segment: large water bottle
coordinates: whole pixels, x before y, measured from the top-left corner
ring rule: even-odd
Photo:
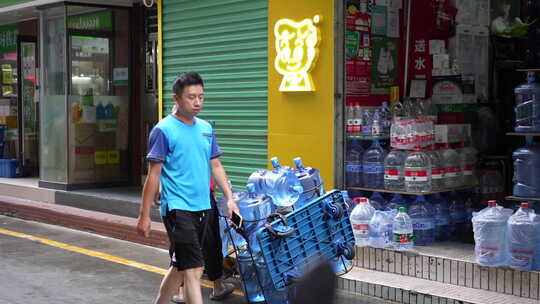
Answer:
[[[451,235],[451,219],[449,215],[450,211],[449,210],[448,203],[438,192],[430,197],[430,199],[434,209],[435,227],[435,241],[446,241],[450,239]]]
[[[255,191],[255,186],[252,184],[247,184],[246,187],[247,191],[247,195],[243,196],[237,203],[240,213],[243,218],[243,229],[249,239],[249,246],[253,252],[261,250],[255,237],[255,233],[259,228],[263,226],[266,221],[266,219],[272,212],[272,202],[269,196],[258,194]]]
[[[488,201],[488,207],[475,214],[472,219],[474,232],[476,262],[483,266],[498,266],[506,264],[507,260],[506,240],[507,230],[507,223],[508,217],[502,210],[502,208],[498,208],[495,201]]]
[[[381,117],[383,121],[383,132],[385,136],[389,136],[392,119],[392,112],[388,105],[388,102],[384,101],[386,102],[383,102],[381,108],[380,107],[381,113]]]
[[[406,201],[401,194],[397,193],[399,194],[395,194],[391,200],[388,203],[385,208],[385,210],[398,210],[400,206],[401,207],[407,207],[407,203]]]
[[[435,227],[434,210],[433,205],[426,201],[423,195],[419,195],[410,207],[408,213],[411,219],[413,224],[413,228],[414,240],[415,245],[419,245],[423,246],[432,244],[435,239]]]
[[[363,169],[362,164],[364,151],[358,140],[354,139],[351,142],[351,148],[346,156],[345,171],[345,183],[347,187],[363,187]]]
[[[373,117],[373,113],[368,109],[364,109],[362,119],[362,137],[371,137],[372,135]]]
[[[404,165],[406,153],[393,148],[390,153],[386,156],[384,163],[384,188],[388,190],[401,191],[405,191],[404,174]]]
[[[379,140],[374,140],[370,148],[365,151],[363,157],[363,177],[364,187],[376,189],[383,189],[384,185],[384,161],[386,156],[386,152],[380,145]]]
[[[441,156],[439,152],[436,148],[436,144],[432,144],[429,150],[426,151],[426,154],[429,156],[431,165],[431,179],[432,191],[436,191],[444,189],[443,171],[444,169],[442,164],[442,160]]]
[[[445,188],[451,188],[458,187],[462,184],[462,180],[461,161],[459,156],[455,150],[450,147],[449,143],[445,143],[441,152],[441,156],[442,162],[444,169],[444,173],[443,177]]]
[[[540,147],[531,140],[527,140],[526,147],[517,149],[513,154],[514,173],[513,180],[514,185],[513,190],[514,195],[522,197],[540,197]]]
[[[371,136],[375,137],[379,137],[384,135],[384,119],[383,119],[379,109],[378,109],[374,112],[373,117],[372,128]]]
[[[515,132],[540,132],[540,84],[536,82],[534,72],[527,72],[527,82],[516,87],[514,91],[515,95],[516,106],[515,110],[516,114],[516,123]]]
[[[230,229],[231,225],[227,223],[228,208],[226,203],[227,199],[224,195],[217,203],[219,214],[219,220],[220,234],[222,242],[222,252],[224,257],[229,254],[229,248],[234,245],[238,248],[245,246],[247,242],[244,238],[237,233],[235,229]],[[233,199],[237,202],[241,201],[248,193],[241,191],[233,191]]]
[[[377,210],[384,210],[385,207],[387,203],[383,196],[378,192],[373,192],[370,198],[369,199],[371,206]]]
[[[394,219],[392,227],[392,242],[394,249],[402,251],[403,250],[410,250],[414,247],[413,233],[413,229],[412,222],[409,216],[407,215],[405,207],[399,207],[398,212]]]
[[[384,211],[376,210],[369,224],[369,243],[371,247],[378,248],[386,248],[392,246],[392,230],[393,220],[397,213],[397,210],[388,211]]]
[[[356,246],[369,246],[369,223],[373,215],[375,210],[369,203],[368,199],[363,197],[354,198],[356,205],[353,210],[350,216],[350,220],[353,230],[355,241]]]
[[[362,133],[363,121],[363,116],[359,101],[353,104],[353,111],[355,119],[354,121],[353,132],[355,137],[361,137]]]
[[[413,151],[408,154],[404,164],[405,178],[405,190],[408,192],[431,192],[431,162],[429,157],[422,151],[418,145]]]
[[[457,192],[453,191],[449,193],[447,198],[449,202],[449,213],[451,221],[451,238],[455,238],[460,237],[465,233],[464,229],[466,225],[467,217],[465,203],[462,199]]]
[[[272,202],[279,208],[290,207],[296,203],[303,191],[303,188],[293,171],[288,167],[281,167],[277,158],[278,157],[272,157],[271,162],[274,168],[272,171],[266,171],[265,177],[263,179],[263,186],[262,184],[263,193],[265,193],[272,198]]]
[[[311,167],[306,167],[304,166],[300,157],[298,157],[293,160],[296,168],[295,168],[294,172],[296,176],[299,180],[304,190],[302,194],[296,203],[294,208],[299,208],[301,207],[315,198],[321,196],[324,192],[324,188],[321,176],[319,170]]]
[[[257,303],[265,301],[265,297],[259,283],[257,276],[258,271],[255,268],[257,264],[253,260],[251,255],[248,250],[242,250],[237,256],[237,261],[241,275],[244,291],[244,292],[249,303]],[[256,261],[259,255],[255,255]]]
[[[535,220],[536,216],[534,210],[530,209],[528,203],[522,203],[520,208],[508,219],[508,237],[509,265],[511,267],[518,270],[525,271],[531,270],[533,265],[533,259],[539,238],[537,236],[536,230],[537,226]]]
[[[475,186],[478,182],[476,176],[477,150],[463,142],[460,143],[460,148],[458,151],[461,161],[461,166],[463,174],[463,184],[467,186]]]

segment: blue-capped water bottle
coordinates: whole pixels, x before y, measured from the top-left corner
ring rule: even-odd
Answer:
[[[296,168],[295,168],[294,172],[296,176],[299,180],[303,188],[303,193],[295,204],[295,208],[299,208],[301,207],[315,198],[321,196],[324,192],[324,187],[322,179],[319,170],[311,167],[306,167],[304,166],[300,157],[297,157],[293,160]]]

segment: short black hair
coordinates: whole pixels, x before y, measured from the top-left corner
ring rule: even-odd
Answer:
[[[184,87],[192,85],[200,85],[204,87],[204,83],[202,77],[196,72],[184,72],[179,75],[174,81],[172,87],[173,93],[180,96],[183,91]]]

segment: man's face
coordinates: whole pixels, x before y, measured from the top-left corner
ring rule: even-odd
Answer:
[[[202,85],[188,85],[190,86],[185,86],[181,95],[174,94],[173,97],[175,101],[178,106],[180,112],[184,115],[193,117],[198,115],[202,109],[202,107],[204,100],[204,90]]]

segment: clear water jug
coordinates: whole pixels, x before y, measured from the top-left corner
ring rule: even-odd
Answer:
[[[375,189],[384,189],[384,161],[386,157],[386,151],[381,146],[378,140],[374,140],[370,148],[365,151],[363,157],[363,183],[365,187]]]
[[[248,184],[246,187],[248,192],[245,196],[237,202],[240,213],[243,218],[243,229],[246,233],[249,239],[249,244],[252,251],[260,251],[260,248],[256,239],[255,234],[256,230],[264,225],[266,219],[272,212],[272,202],[269,196],[256,194],[254,184]]]
[[[385,207],[387,203],[383,196],[378,192],[373,192],[370,198],[369,199],[371,206],[377,210],[384,210]]]
[[[364,150],[360,144],[358,140],[355,139],[350,141],[350,146],[347,153],[346,157],[345,168],[345,182],[348,187],[363,187],[363,168],[362,166]]]
[[[446,241],[450,239],[451,235],[451,219],[449,215],[450,211],[449,212],[448,202],[444,199],[445,198],[438,193],[431,196],[430,199],[434,209],[435,229],[435,241]]]
[[[394,249],[399,250],[411,250],[414,246],[412,221],[406,212],[406,207],[399,207],[398,213],[394,218],[392,228],[392,242]]]
[[[461,196],[457,192],[453,191],[448,193],[447,198],[449,205],[449,213],[451,221],[451,238],[458,238],[465,234],[465,230],[467,218],[466,208],[465,203]]]
[[[522,203],[520,208],[508,219],[508,236],[509,266],[515,269],[523,271],[527,271],[532,269],[534,256],[537,244],[539,240],[535,231],[537,227],[535,221],[536,216],[534,210],[530,209],[528,203]]]
[[[387,155],[384,162],[384,188],[388,190],[401,191],[405,191],[404,170],[403,171],[406,153],[393,148]]]
[[[385,208],[385,210],[398,210],[400,206],[401,207],[405,207],[407,206],[407,202],[401,194],[395,194],[391,200],[388,203]]]
[[[295,168],[294,172],[296,176],[299,180],[303,188],[303,193],[295,204],[295,208],[299,208],[301,207],[315,198],[321,196],[324,192],[324,187],[322,179],[319,170],[311,167],[306,167],[304,166],[300,157],[298,157],[293,160],[296,168]]]
[[[255,303],[264,302],[265,298],[262,290],[261,290],[257,276],[257,269],[255,269],[257,263],[254,263],[251,254],[246,250],[242,250],[237,256],[237,260],[242,279],[244,291],[247,299],[249,303]],[[257,255],[253,258],[257,259]]]
[[[513,154],[514,173],[513,180],[514,185],[513,190],[514,195],[522,197],[540,197],[540,147],[529,139],[525,147],[517,149]]]
[[[397,210],[385,211],[376,210],[373,215],[370,221],[369,226],[369,246],[376,248],[386,248],[392,246],[392,230],[393,220],[397,213]]]
[[[356,246],[369,246],[369,223],[375,211],[375,209],[369,204],[369,200],[363,196],[354,198],[356,205],[353,210],[350,216],[350,220],[353,230],[355,241]]]
[[[431,203],[428,202],[423,195],[419,195],[410,207],[408,213],[412,221],[414,238],[414,244],[423,246],[432,244],[435,239],[435,228],[434,209]]]
[[[226,202],[226,197],[224,196],[218,201],[217,205],[220,216],[219,218],[220,234],[222,242],[222,252],[224,257],[227,256],[233,246],[233,241],[236,247],[242,247],[246,245],[247,241],[234,230],[228,228],[232,227],[227,218],[228,214],[228,210]],[[233,198],[235,202],[239,202],[248,193],[241,191],[233,191]]]
[[[515,132],[540,132],[540,84],[535,81],[534,72],[527,72],[527,82],[518,86],[514,89],[516,106],[515,108],[516,120]]]
[[[422,152],[420,147],[418,145],[415,149],[408,154],[404,164],[405,178],[405,190],[408,192],[431,192],[431,162],[429,157],[426,153]]]
[[[472,219],[474,232],[475,246],[475,255],[477,263],[484,266],[498,266],[506,264],[508,258],[506,246],[507,225],[508,215],[505,214],[502,209],[498,207],[495,201],[488,201],[488,207],[475,214]]]

